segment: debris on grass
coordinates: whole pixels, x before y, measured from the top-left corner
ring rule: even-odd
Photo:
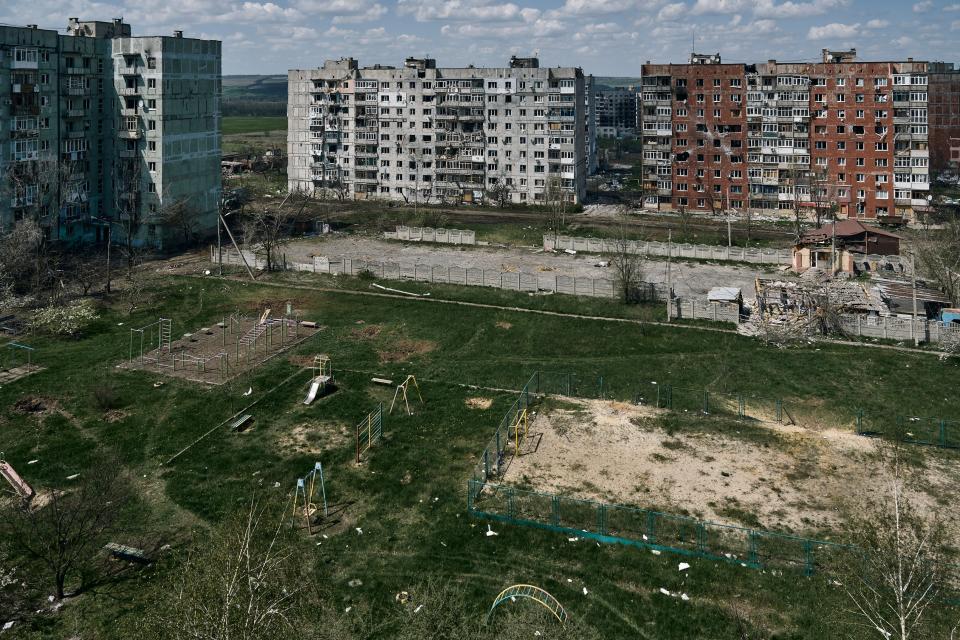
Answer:
[[[488,398],[478,397],[472,397],[465,400],[466,407],[477,409],[485,410],[490,408],[492,404],[492,399]]]
[[[488,528],[486,534],[487,537],[497,536],[498,534],[497,532],[493,531],[491,525],[488,524]]]

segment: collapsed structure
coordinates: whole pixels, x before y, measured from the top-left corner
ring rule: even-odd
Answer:
[[[542,204],[559,201],[579,204],[585,196],[587,172],[596,164],[590,79],[578,68],[541,68],[537,58],[511,58],[508,68],[442,68],[432,58],[408,58],[402,68],[379,65],[360,67],[354,58],[326,61],[322,68],[288,72],[288,184],[290,191],[334,193],[340,199],[389,199],[416,202],[473,202],[484,198],[513,203]]]

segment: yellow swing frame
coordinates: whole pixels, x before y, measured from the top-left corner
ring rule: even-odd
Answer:
[[[411,382],[416,391],[421,404],[422,405],[423,401],[419,386],[414,375],[408,375],[404,381],[397,386],[393,399],[390,406],[389,414],[391,415],[398,397],[401,392],[408,416],[413,414],[409,404],[407,392]]]

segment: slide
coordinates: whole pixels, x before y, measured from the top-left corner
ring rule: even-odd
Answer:
[[[18,495],[23,499],[28,501],[32,499],[34,495],[34,491],[27,482],[23,480],[10,464],[4,461],[0,460],[0,474],[13,488]]]
[[[304,402],[305,405],[310,405],[315,399],[317,395],[321,383],[319,379],[314,379],[311,384],[308,394]]]

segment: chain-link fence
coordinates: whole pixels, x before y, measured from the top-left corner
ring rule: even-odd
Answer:
[[[859,408],[855,414],[855,422],[856,430],[859,435],[888,438],[914,444],[922,444],[955,449],[960,448],[960,421],[934,417],[909,416],[897,415],[893,416],[870,414]]]
[[[621,505],[579,499],[470,480],[468,492],[468,511],[471,515],[518,525],[531,526],[604,542],[613,542],[670,551],[687,555],[742,564],[754,568],[794,570],[810,575],[830,567],[837,567],[844,559],[839,557],[856,549],[846,545],[753,529],[715,523]]]
[[[788,423],[793,421],[781,398],[770,398],[738,393],[721,392],[703,388],[681,387],[656,381],[642,381],[608,377],[601,374],[580,374],[569,372],[539,371],[531,380],[536,382],[535,392],[540,394],[595,399],[614,400],[656,407],[681,412],[703,415],[718,415]]]

